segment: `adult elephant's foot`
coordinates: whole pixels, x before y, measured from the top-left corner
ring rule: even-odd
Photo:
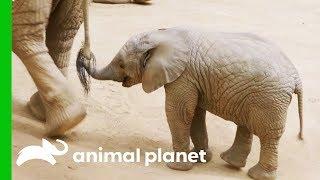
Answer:
[[[41,98],[39,92],[35,92],[30,98],[29,103],[28,101],[27,106],[31,112],[33,116],[34,116],[38,119],[44,122],[46,118],[45,113],[45,109]],[[62,67],[64,68],[59,68],[59,69],[64,76],[67,77],[68,73],[68,67]]]
[[[193,163],[189,162],[171,162],[167,163],[167,166],[172,169],[177,170],[183,171],[187,171],[191,169],[192,169],[193,165]]]
[[[45,121],[45,110],[40,96],[38,92],[37,92],[33,94],[30,99],[28,103],[27,102],[27,106],[31,112],[33,116],[34,116],[38,119],[42,121]]]
[[[220,156],[224,161],[233,166],[239,168],[244,167],[246,164],[247,154],[244,155],[243,151],[242,153],[240,146],[239,148],[235,148],[231,147],[231,148],[224,152],[220,154]]]
[[[46,108],[46,122],[47,136],[52,137],[57,136],[61,136],[65,134],[65,132],[69,130],[77,125],[84,119],[86,115],[86,111],[82,105],[78,102],[75,102],[67,106],[62,106],[58,105]]]
[[[258,180],[272,180],[276,179],[276,170],[272,171],[268,171],[263,168],[263,167],[258,164],[253,167],[249,169],[248,174],[251,178]]]
[[[212,151],[208,149],[206,151],[205,149],[206,155],[204,156],[204,160],[207,161],[203,163],[206,163],[208,162],[211,161],[212,157]],[[202,162],[201,158],[200,157],[200,153],[199,155],[200,150],[196,150],[194,147],[190,152],[194,152],[198,153],[198,157],[199,157],[197,160],[198,163]]]

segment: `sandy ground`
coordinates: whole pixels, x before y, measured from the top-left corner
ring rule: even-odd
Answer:
[[[77,36],[73,49],[69,80],[71,85],[76,89],[81,101],[86,105],[88,113],[86,120],[79,126],[70,132],[64,140],[69,144],[69,152],[65,155],[56,158],[58,162],[54,167],[45,162],[37,160],[31,161],[20,167],[14,164],[19,150],[28,145],[40,145],[44,130],[43,125],[32,116],[26,107],[27,100],[37,90],[21,62],[13,54],[13,161],[13,178],[19,180],[48,180],[65,179],[76,180],[99,179],[185,179],[248,179],[246,174],[248,169],[257,163],[259,155],[259,144],[256,137],[246,167],[239,170],[230,168],[218,155],[225,150],[232,144],[235,133],[235,125],[210,114],[206,115],[210,142],[210,147],[213,151],[213,160],[206,164],[197,164],[191,171],[185,172],[174,171],[167,168],[163,162],[153,164],[146,168],[143,163],[101,163],[77,164],[72,161],[72,154],[76,151],[96,151],[100,145],[106,151],[132,151],[139,147],[144,151],[155,151],[159,146],[165,150],[171,150],[171,138],[164,112],[164,92],[163,88],[151,94],[145,94],[140,85],[127,89],[115,82],[93,81],[92,90],[88,98],[84,97],[75,70],[75,59],[76,53],[81,44],[83,33],[82,28]],[[100,66],[107,64],[126,40],[132,35],[144,31],[158,28],[187,25],[214,29],[218,31],[245,32],[253,32],[270,39],[280,46],[291,59],[299,71],[304,83],[304,95],[305,141],[298,141],[297,136],[299,125],[296,96],[294,97],[288,112],[287,128],[281,140],[278,178],[283,179],[320,179],[320,127],[319,123],[320,107],[320,86],[319,81],[320,69],[320,1],[316,0],[292,1],[293,0],[269,1],[243,0],[239,1],[225,0],[155,0],[152,6],[91,4],[91,23],[92,45]]]

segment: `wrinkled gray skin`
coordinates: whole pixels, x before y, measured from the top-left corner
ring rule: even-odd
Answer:
[[[285,127],[287,110],[292,97],[292,93],[298,93],[300,121],[301,125],[300,138],[302,138],[302,86],[297,70],[284,54],[273,44],[252,34],[240,33],[218,33],[182,28],[175,28],[171,29],[162,29],[140,34],[131,38],[120,50],[111,63],[99,71],[89,62],[79,62],[93,78],[103,80],[111,80],[121,82],[125,88],[142,82],[143,91],[149,93],[164,85],[166,95],[165,108],[168,122],[171,132],[174,151],[188,152],[191,138],[194,145],[193,151],[207,150],[207,160],[211,160],[211,154],[208,148],[208,140],[205,121],[206,110],[226,120],[233,121],[237,126],[236,136],[233,144],[228,150],[221,154],[221,158],[235,167],[244,167],[251,148],[253,133],[259,137],[261,146],[259,163],[251,168],[248,173],[253,179],[275,179],[278,163],[278,144]],[[190,162],[184,163],[168,163],[169,168],[180,170],[189,170],[194,165]]]
[[[30,99],[28,106],[34,116],[41,120],[45,121],[46,128],[48,136],[58,136],[62,135],[68,130],[80,123],[86,115],[86,111],[75,95],[66,78],[70,59],[71,48],[73,43],[74,38],[83,20],[83,14],[82,7],[87,7],[87,0],[15,0],[13,3],[12,17],[13,15],[13,29],[12,33],[13,51],[22,61],[32,78],[38,90]]]
[[[67,77],[71,51],[74,39],[83,20],[88,22],[88,2],[91,0],[14,0],[12,12],[13,20],[13,29],[12,34],[13,50],[16,55],[21,59],[37,87],[38,91],[31,96],[28,106],[34,116],[38,119],[44,121],[47,132],[46,136],[57,136],[64,135],[66,131],[72,128],[81,122],[86,115],[86,111],[75,95],[66,78]],[[86,57],[90,56],[90,51],[88,27],[89,25],[85,23],[85,29],[86,35],[83,50]],[[125,3],[125,0],[113,0],[114,3]],[[135,3],[142,2],[147,2],[147,0],[136,0]]]

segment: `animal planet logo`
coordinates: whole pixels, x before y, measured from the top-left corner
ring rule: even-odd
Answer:
[[[18,157],[16,163],[19,167],[20,166],[27,161],[35,159],[38,159],[43,160],[48,162],[52,165],[54,165],[56,162],[54,155],[56,156],[60,156],[66,154],[68,150],[68,146],[64,141],[57,139],[56,141],[60,143],[64,146],[64,149],[63,150],[59,150],[53,145],[48,141],[46,139],[42,139],[42,147],[40,146],[28,146],[24,148],[18,153]]]

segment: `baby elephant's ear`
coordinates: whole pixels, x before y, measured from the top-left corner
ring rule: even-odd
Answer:
[[[185,53],[178,49],[170,45],[161,44],[150,50],[147,56],[143,63],[144,69],[142,77],[142,85],[143,89],[146,93],[150,93],[168,83],[172,82],[178,78],[183,72],[185,68]]]

